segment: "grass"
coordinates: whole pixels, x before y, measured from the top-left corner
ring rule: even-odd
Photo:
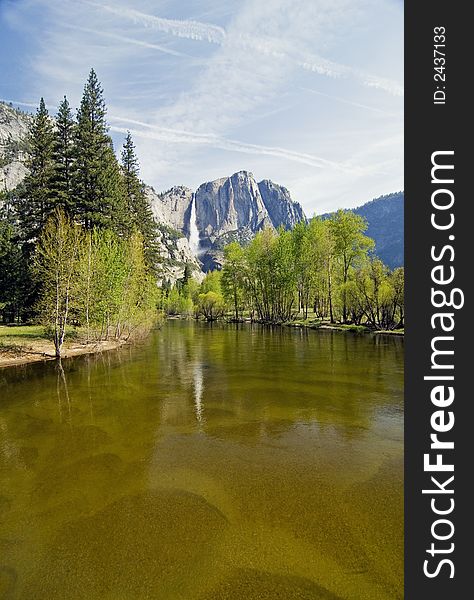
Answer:
[[[331,324],[331,326],[339,330],[346,331],[354,332],[359,333],[372,331],[369,328],[363,325],[345,324]]]
[[[34,344],[38,342],[52,342],[52,336],[44,326],[40,325],[0,325],[0,351],[6,351],[18,353],[26,349],[31,349],[30,344]],[[77,337],[77,332],[73,327],[69,326],[66,332],[66,339],[70,340]]]
[[[13,325],[11,326],[0,326],[0,341],[9,341],[15,338],[23,340],[36,339],[45,339],[46,335],[45,328],[40,325]]]
[[[403,336],[404,334],[404,328],[400,328],[402,329],[386,330],[379,330],[374,332],[378,334],[383,334],[398,335]]]
[[[35,344],[37,342],[44,342],[47,338],[45,328],[39,325],[13,325],[11,326],[0,326],[0,351],[16,354],[20,354],[31,348],[31,344]]]

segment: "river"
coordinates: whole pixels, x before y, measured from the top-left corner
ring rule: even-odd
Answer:
[[[38,600],[262,600],[394,600],[403,598],[403,339],[327,331],[170,321],[141,344],[98,355],[63,360],[61,368],[52,362],[0,370],[0,598]]]

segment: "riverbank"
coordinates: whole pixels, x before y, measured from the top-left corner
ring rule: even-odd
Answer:
[[[329,321],[309,320],[297,320],[281,324],[290,327],[330,330],[357,333],[367,333],[377,335],[387,335],[404,336],[404,329],[384,330],[376,330],[362,325],[346,324],[330,323]]]
[[[332,323],[329,321],[325,321],[318,319],[296,319],[292,321],[284,322],[279,322],[269,323],[253,320],[247,317],[238,320],[232,319],[224,319],[224,322],[231,323],[257,323],[263,325],[288,327],[297,328],[306,328],[316,330],[327,330],[356,333],[362,333],[376,335],[381,335],[404,336],[404,329],[384,330],[377,330],[361,325]],[[168,316],[168,320],[179,319],[187,320],[189,317],[175,315]]]
[[[56,359],[53,342],[46,337],[43,326],[31,326],[0,326],[0,368]],[[72,337],[65,340],[62,351],[62,359],[80,355],[97,353],[116,349],[128,342],[124,340],[95,340],[87,342],[83,340]]]

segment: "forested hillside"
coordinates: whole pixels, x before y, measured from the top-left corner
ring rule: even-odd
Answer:
[[[366,219],[368,224],[367,235],[374,239],[375,243],[375,251],[382,261],[391,268],[395,268],[404,265],[404,194],[402,191],[379,197],[355,209],[354,212]]]
[[[375,253],[386,265],[393,269],[404,265],[404,191],[384,195],[368,202],[354,209],[348,209],[364,218],[367,223],[367,235],[373,239],[375,243]],[[331,214],[324,214],[321,218],[328,218]]]

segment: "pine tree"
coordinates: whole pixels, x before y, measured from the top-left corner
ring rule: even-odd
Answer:
[[[22,235],[24,241],[32,241],[39,236],[49,216],[53,211],[55,203],[54,183],[55,171],[54,151],[55,137],[52,123],[43,98],[41,98],[38,110],[31,122],[28,134],[28,157],[26,161],[26,166],[29,172],[22,184],[17,202],[17,206]]]
[[[107,133],[106,108],[101,85],[94,70],[92,69],[85,87],[77,117],[76,141],[77,165],[75,180],[74,202],[79,218],[88,230],[96,226],[111,228],[122,234],[125,226],[126,216],[123,181],[118,163],[113,150],[112,140]]]
[[[75,125],[69,103],[65,95],[63,100],[59,106],[56,123],[55,139],[54,158],[56,166],[55,193],[57,197],[57,204],[61,206],[70,214],[74,212],[73,189],[73,183],[75,164]]]
[[[153,267],[157,264],[159,257],[157,246],[157,225],[154,219],[151,207],[146,195],[144,183],[139,178],[139,166],[135,151],[135,147],[130,133],[128,131],[123,147],[121,155],[121,163],[125,189],[127,210],[130,219],[129,224],[132,231],[135,230],[140,232],[143,238],[145,257],[148,265]]]

